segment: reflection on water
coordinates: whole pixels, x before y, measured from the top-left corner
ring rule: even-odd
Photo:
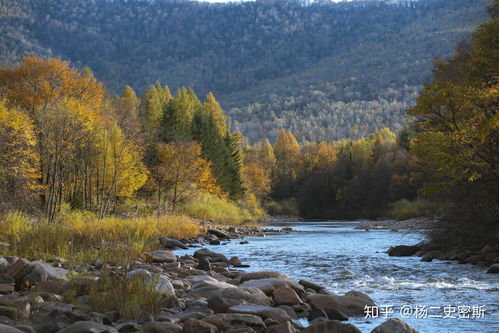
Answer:
[[[485,306],[486,312],[483,319],[419,318],[411,317],[404,320],[421,332],[468,332],[499,333],[499,279],[497,275],[486,274],[483,268],[444,261],[421,262],[419,257],[389,257],[384,253],[389,246],[404,244],[416,244],[425,238],[422,234],[411,232],[395,232],[379,230],[364,231],[355,228],[356,222],[292,222],[278,225],[292,227],[300,232],[262,237],[247,238],[250,244],[240,245],[238,240],[234,240],[226,245],[206,247],[229,256],[238,256],[243,263],[252,265],[247,271],[268,270],[279,271],[296,280],[307,279],[321,284],[338,293],[354,290],[366,292],[380,305],[392,306],[395,310],[393,316],[401,318],[399,310],[403,305],[435,307],[436,308],[467,306]],[[375,319],[353,318],[349,322],[357,326],[364,332],[369,332],[386,319],[382,318]],[[192,254],[196,249],[174,251],[179,255],[186,253]]]

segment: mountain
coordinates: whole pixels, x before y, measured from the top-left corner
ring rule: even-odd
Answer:
[[[274,138],[279,128],[291,129],[300,141],[335,140],[347,137],[359,138],[386,126],[397,132],[404,124],[403,111],[414,103],[423,83],[431,80],[432,58],[448,56],[459,41],[468,38],[475,26],[485,19],[488,0],[359,1],[334,3],[316,2],[308,5],[295,1],[264,1],[218,4],[170,0],[73,0],[0,0],[0,64],[14,64],[22,55],[34,52],[43,56],[59,56],[70,61],[77,67],[89,66],[97,77],[117,93],[128,83],[141,93],[150,84],[158,80],[174,89],[184,86],[192,86],[198,94],[203,95],[210,91],[214,92],[231,118],[233,129],[242,131],[252,143],[265,137]]]

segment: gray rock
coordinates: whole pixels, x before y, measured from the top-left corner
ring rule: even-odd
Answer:
[[[307,280],[300,280],[299,283],[301,285],[305,288],[309,288],[318,292],[322,290],[326,288],[322,286]]]
[[[0,323],[0,332],[3,333],[25,333],[25,332],[19,329],[12,326],[7,325],[3,324]]]
[[[242,263],[240,259],[236,256],[229,258],[228,264],[233,266],[238,267],[242,265]]]
[[[272,271],[260,271],[258,272],[254,272],[248,273],[242,276],[241,278],[241,282],[245,282],[245,281],[262,279],[271,278],[277,278],[281,279],[283,278],[287,278],[285,275],[278,272]]]
[[[206,257],[201,257],[200,259],[199,257],[198,269],[206,271],[210,271],[212,269],[211,266],[209,259]]]
[[[216,333],[218,332],[218,328],[214,325],[202,320],[194,319],[186,319],[188,320],[184,321],[184,326],[182,332],[185,333]]]
[[[397,318],[391,318],[380,325],[374,329],[371,333],[418,333],[418,332],[408,325],[408,324]]]
[[[497,263],[492,265],[487,269],[486,273],[489,274],[499,274],[499,264]]]
[[[182,332],[182,327],[176,324],[167,322],[160,322],[152,321],[147,323],[141,327],[141,332],[144,333],[178,333]]]
[[[359,291],[351,290],[353,291],[347,291],[349,292],[345,293],[345,296],[353,296],[363,298],[369,301],[374,303],[374,301],[371,297],[364,293]]]
[[[256,305],[237,305],[229,308],[227,313],[236,313],[251,314],[259,316],[264,319],[269,318],[274,320],[278,322],[283,322],[288,320],[291,321],[291,317],[283,310],[281,309],[268,306]]]
[[[57,333],[118,333],[118,331],[112,327],[98,323],[90,321],[79,321],[65,328],[58,331]]]
[[[272,326],[267,330],[267,332],[272,333],[294,333],[298,332],[296,330],[291,323],[292,322],[287,321],[287,322]]]
[[[344,324],[338,321],[334,320],[324,321],[312,324],[300,332],[305,333],[362,333],[359,329],[354,326],[350,324]]]
[[[160,238],[160,244],[166,248],[171,250],[179,248],[182,249],[188,249],[188,247],[183,243],[177,240],[170,238],[165,238],[167,237],[163,238]]]
[[[227,234],[227,233],[217,229],[212,229],[212,228],[207,230],[207,234],[211,234],[216,236],[217,237],[221,239],[227,239],[231,237]]]
[[[198,259],[204,257],[208,258],[210,262],[223,262],[227,263],[229,261],[228,260],[223,254],[217,253],[205,248],[198,250],[194,253],[194,257]]]
[[[363,316],[365,313],[365,306],[373,306],[376,304],[364,298],[352,296],[346,296],[324,295],[318,294],[310,296],[308,300],[312,307],[325,310],[326,309],[335,309],[340,311],[348,316]]]
[[[402,245],[398,245],[400,246],[391,247],[387,252],[389,256],[411,256],[415,254],[417,252],[421,250],[421,247],[417,245],[412,246]]]
[[[280,279],[276,278],[265,278],[261,279],[255,280],[250,280],[246,281],[241,284],[240,283],[240,287],[247,288],[254,288],[262,290],[266,295],[272,295],[272,294],[276,289],[288,286],[286,282]]]
[[[244,327],[242,328],[250,327],[254,329],[258,332],[262,332],[266,327],[261,317],[255,315],[238,313],[223,313],[211,315],[203,319],[203,320],[216,326],[221,330],[234,329]]]
[[[175,255],[171,252],[167,250],[156,250],[149,253],[149,255],[150,259],[154,262],[159,263],[171,263],[176,261],[177,260]]]
[[[275,302],[278,305],[294,305],[302,303],[300,298],[295,291],[291,288],[286,286],[287,287],[281,287],[274,290],[272,294]]]

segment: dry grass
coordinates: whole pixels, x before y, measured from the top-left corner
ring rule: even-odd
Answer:
[[[0,222],[0,241],[10,243],[9,247],[0,247],[0,255],[14,255],[34,259],[48,259],[55,256],[63,258],[75,263],[80,263],[97,258],[125,263],[141,257],[143,253],[158,246],[158,238],[163,237],[180,238],[200,235],[199,225],[186,216],[146,217],[142,218],[126,219],[115,217],[108,217],[100,220],[90,213],[74,212],[67,214],[55,223],[49,223],[45,221],[34,221],[19,212],[5,213]]]
[[[139,277],[132,278],[112,276],[106,273],[103,278],[96,284],[92,287],[90,294],[90,302],[92,310],[103,313],[109,311],[118,311],[121,317],[125,319],[139,319],[146,315],[156,315],[160,313],[161,308],[167,300],[167,296],[161,294],[157,291],[154,283],[144,281]]]

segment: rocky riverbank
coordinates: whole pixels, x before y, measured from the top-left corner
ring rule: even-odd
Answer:
[[[96,259],[90,264],[84,264],[70,268],[65,266],[64,260],[56,259],[49,263],[16,258],[12,256],[0,258],[0,333],[52,333],[141,332],[145,333],[180,332],[190,333],[217,332],[237,333],[266,332],[280,333],[305,332],[341,333],[360,332],[358,328],[348,323],[348,317],[364,316],[365,306],[375,306],[375,300],[357,290],[340,295],[311,281],[301,280],[296,282],[276,271],[245,272],[237,268],[252,263],[243,263],[236,257],[228,258],[205,248],[193,249],[193,254],[180,256],[174,254],[170,249],[196,247],[201,243],[223,242],[235,237],[242,243],[241,235],[258,234],[264,232],[289,232],[289,230],[271,230],[229,228],[225,230],[215,229],[210,225],[205,236],[193,239],[176,240],[167,238],[161,239],[162,247],[147,254],[146,260],[139,260],[127,265]],[[149,296],[121,294],[123,300],[120,309],[96,310],[95,299],[104,299],[112,293],[112,288],[125,280],[135,281],[152,288],[156,294],[163,296],[157,309],[146,310],[137,318],[132,318],[124,309],[133,308],[133,300],[138,301]],[[372,331],[378,333],[401,332],[416,332],[399,319],[390,319]]]
[[[486,245],[479,251],[473,251],[456,248],[457,249],[449,249],[433,244],[421,243],[414,245],[401,245],[389,248],[387,252],[389,256],[419,256],[423,262],[430,262],[434,260],[440,260],[455,261],[460,264],[470,264],[482,267],[487,268],[487,273],[495,274],[499,273],[499,247],[492,245]]]
[[[374,220],[360,221],[360,225],[355,228],[360,229],[364,229],[367,231],[372,230],[389,230],[393,231],[408,230],[418,231],[428,229],[429,225],[432,222],[426,218],[412,218],[414,219],[402,220],[395,220],[391,219],[378,221]]]

